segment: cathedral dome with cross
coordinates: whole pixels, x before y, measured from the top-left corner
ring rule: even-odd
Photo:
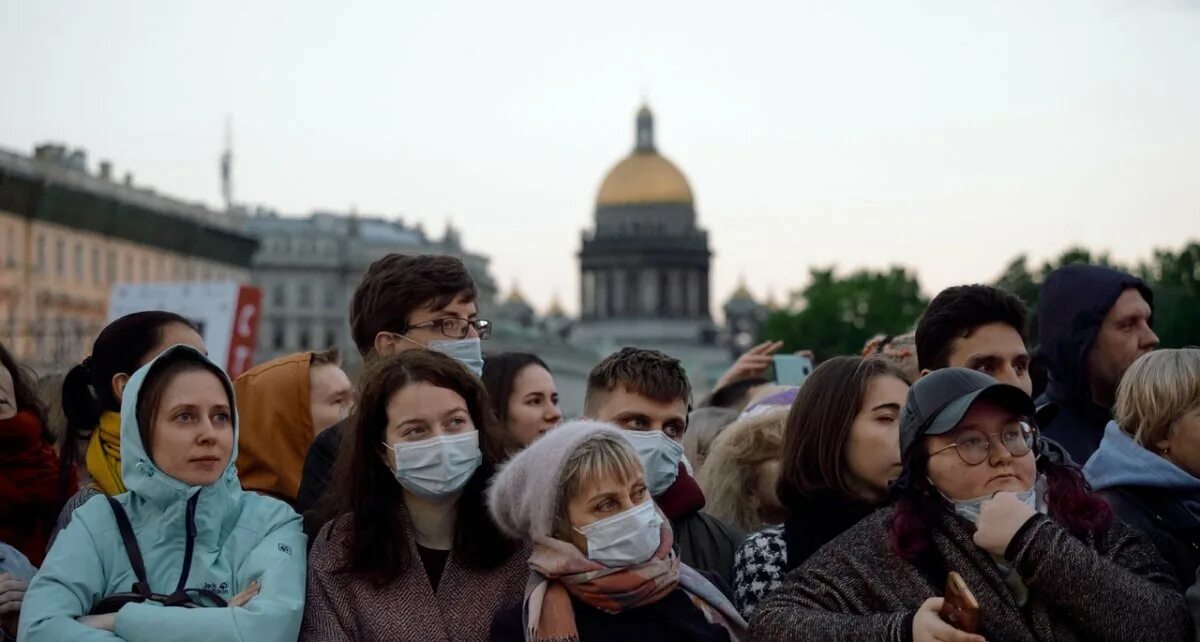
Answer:
[[[682,171],[659,152],[656,144],[654,115],[646,105],[636,113],[634,149],[614,166],[603,179],[595,200],[594,228],[583,233],[580,257],[581,279],[581,318],[577,333],[582,338],[611,339],[614,343],[677,342],[709,345],[717,338],[710,311],[709,292],[710,251],[706,231],[697,225],[694,192]]]

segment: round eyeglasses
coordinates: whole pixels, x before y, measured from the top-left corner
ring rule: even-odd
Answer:
[[[437,319],[407,326],[406,330],[400,334],[405,334],[408,330],[426,328],[432,328],[439,331],[445,336],[452,339],[463,339],[467,337],[470,328],[474,328],[482,341],[490,337],[492,325],[490,321],[482,319],[469,320],[455,317],[449,318]]]
[[[974,466],[982,463],[988,458],[994,437],[1014,457],[1021,457],[1031,452],[1036,436],[1036,429],[1025,421],[1016,421],[1006,426],[998,432],[990,435],[975,429],[964,430],[958,436],[956,442],[931,453],[930,458],[953,448],[964,463]]]

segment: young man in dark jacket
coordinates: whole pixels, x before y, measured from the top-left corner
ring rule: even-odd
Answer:
[[[746,535],[701,510],[706,502],[703,493],[683,462],[683,442],[692,390],[680,361],[661,352],[627,347],[607,357],[590,372],[583,413],[589,418],[613,423],[626,431],[644,467],[649,491],[671,524],[682,562],[695,569],[716,573],[727,586],[720,587],[727,592],[732,580],[734,557]]]
[[[1043,434],[1061,443],[1076,462],[1086,462],[1098,447],[1112,412],[1117,387],[1125,371],[1138,358],[1158,346],[1158,338],[1151,328],[1153,296],[1151,290],[1141,279],[1108,267],[1080,264],[1063,267],[1052,273],[1042,285],[1039,304],[1039,330],[1042,352],[1048,361],[1050,378],[1046,392],[1038,401],[1039,406],[1050,402],[1059,405],[1059,412],[1052,422],[1042,426]]]
[[[416,256],[390,254],[369,265],[352,298],[350,306],[350,324],[356,345],[364,360],[421,347],[445,352],[458,359],[477,376],[481,373],[483,364],[479,342],[490,335],[490,324],[478,318],[475,284],[463,263],[455,257],[434,255]],[[310,544],[323,524],[319,511],[314,511],[329,484],[345,424],[345,420],[320,434],[310,448],[305,461],[295,508],[304,516]]]

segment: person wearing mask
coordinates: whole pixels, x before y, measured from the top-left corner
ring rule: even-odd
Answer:
[[[785,422],[788,412],[786,407],[776,407],[766,412],[737,420],[725,429],[713,443],[711,452],[697,472],[696,479],[706,499],[706,509],[710,515],[744,532],[752,532],[783,521],[784,511],[776,492],[780,468],[780,453],[783,442]]]
[[[1118,387],[1113,421],[1109,423],[1099,447],[1083,469],[1092,488],[1108,500],[1118,517],[1147,536],[1174,570],[1182,586],[1191,586],[1200,565],[1200,349],[1160,350],[1143,356],[1128,369]]]
[[[239,376],[234,383],[242,426],[239,436],[238,472],[244,489],[265,494],[291,504],[295,502],[305,457],[314,439],[323,431],[338,423],[348,415],[353,399],[353,391],[348,377],[339,365],[339,356],[336,348],[324,351],[299,353],[278,358],[259,365]]]
[[[46,426],[45,414],[36,396],[31,377],[15,360],[5,345],[0,344],[0,541],[15,547],[36,566],[42,562],[57,517],[65,502],[77,489],[77,477],[73,467],[62,468],[53,447],[53,439]]]
[[[558,394],[553,377],[547,365],[538,356],[528,353],[513,352],[485,356],[482,379],[487,390],[493,413],[503,430],[505,441],[504,448],[506,455],[510,457],[559,423],[563,419],[558,404]]]
[[[709,579],[680,561],[673,548],[672,529],[650,496],[646,476],[625,432],[600,422],[578,421],[563,425],[515,456],[499,473],[488,494],[488,504],[494,520],[508,536],[534,543],[523,601],[497,614],[491,629],[491,642],[555,642],[565,640],[592,642],[642,640],[686,640],[694,642],[723,642],[742,638],[746,625],[731,603]]]
[[[67,423],[67,438],[60,451],[61,466],[75,468],[81,445],[85,444],[84,459],[91,482],[81,488],[63,507],[51,538],[51,545],[57,535],[70,521],[75,510],[96,495],[115,496],[126,491],[122,476],[120,435],[122,395],[131,375],[169,346],[183,343],[206,353],[203,339],[187,319],[174,313],[162,311],[146,311],[127,315],[112,322],[101,331],[94,342],[91,355],[69,371],[63,381],[61,404]]]
[[[20,551],[0,540],[0,642],[15,642],[18,629],[21,609],[26,590],[37,570]]]
[[[1109,421],[1118,385],[1127,368],[1139,357],[1155,348],[1159,341],[1152,328],[1153,293],[1141,279],[1105,266],[1089,265],[1071,265],[1056,270],[1042,283],[1038,315],[1040,347],[1049,368],[1049,380],[1044,396],[1038,399],[1039,404],[1053,402],[1060,407],[1058,415],[1044,427],[1044,434],[1062,444],[1076,462],[1086,462],[1097,448]]]
[[[361,379],[360,398],[345,433],[350,440],[339,456],[332,497],[336,516],[320,530],[311,552],[302,640],[404,640],[428,642],[484,639],[496,612],[518,601],[527,576],[528,549],[506,538],[484,508],[484,491],[502,454],[500,430],[493,422],[483,384],[456,359],[429,350],[414,350],[372,360]]]
[[[390,254],[370,264],[354,293],[350,305],[350,322],[353,338],[365,364],[375,358],[419,348],[441,352],[458,360],[475,376],[481,375],[483,367],[481,341],[490,337],[491,324],[478,316],[475,284],[462,261],[452,256]],[[347,421],[343,421],[318,435],[306,455],[295,508],[306,516],[306,529],[311,537],[323,526],[319,516],[328,510],[315,510],[330,483],[333,466]]]
[[[95,497],[77,510],[73,521],[63,530],[25,595],[18,638],[24,642],[111,640],[171,642],[261,640],[282,642],[296,640],[304,608],[305,540],[299,517],[285,503],[240,489],[235,466],[238,430],[232,383],[218,366],[189,345],[171,346],[130,376],[123,387],[121,414],[121,459],[124,493],[110,498]],[[126,602],[114,612],[92,613],[104,598],[131,591],[165,598]],[[174,601],[191,601],[201,608],[165,607]],[[137,546],[126,546],[123,529]]]
[[[686,430],[691,388],[685,372],[679,361],[659,351],[626,347],[606,358],[590,372],[585,398],[584,415],[589,418],[614,424],[626,431],[642,463],[651,495],[670,523],[682,562],[698,570],[715,572],[728,587],[731,581],[734,555],[745,535],[701,510],[705,505],[704,494],[685,466],[682,442]]]
[[[915,331],[898,336],[882,334],[876,336],[866,342],[861,357],[866,358],[877,357],[889,362],[900,370],[908,381],[914,381],[920,377],[920,369],[917,357]]]
[[[1031,394],[1033,388],[1029,370],[1031,358],[1026,346],[1029,311],[1020,298],[1003,289],[988,285],[975,284],[947,288],[934,297],[921,316],[915,334],[917,362],[922,374],[949,367],[959,367],[977,370]]]
[[[1105,500],[1090,493],[1079,469],[1063,463],[1039,445],[1033,402],[1024,391],[974,370],[948,367],[923,377],[911,387],[901,418],[900,445],[905,470],[893,488],[896,504],[872,514],[815,553],[760,604],[753,618],[751,639],[764,641],[869,639],[974,642],[986,640],[1191,640],[1191,625],[1181,589],[1156,551],[1135,531],[1114,519]],[[949,570],[957,572],[978,603],[978,633],[961,632],[939,616]]]
[[[899,476],[901,465],[899,446],[899,418],[909,387],[904,373],[887,361],[878,358],[836,357],[819,365],[801,387],[787,415],[780,457],[781,461],[777,491],[787,518],[782,523],[751,535],[738,552],[735,562],[735,598],[741,612],[748,617],[761,601],[779,586],[785,575],[802,564],[821,547],[878,509],[885,502],[888,485]]]

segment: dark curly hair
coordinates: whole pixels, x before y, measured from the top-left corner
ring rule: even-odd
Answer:
[[[922,369],[935,370],[947,367],[956,340],[968,337],[979,327],[993,323],[1004,323],[1014,328],[1024,342],[1028,340],[1028,311],[1024,302],[1014,294],[1000,288],[988,285],[976,284],[946,288],[930,302],[918,323],[915,335],[918,365]]]

